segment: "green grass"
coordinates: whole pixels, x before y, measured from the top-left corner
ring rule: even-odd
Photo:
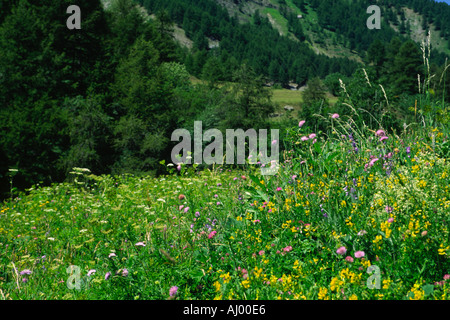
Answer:
[[[299,107],[303,101],[302,97],[302,93],[300,91],[285,89],[273,89],[272,92],[273,92],[272,101],[276,104],[282,107],[286,105],[290,105],[294,107]],[[338,98],[328,93],[327,94],[327,98],[330,104],[335,104],[338,100]]]
[[[265,15],[270,14],[272,18],[275,23],[274,27],[278,29],[282,35],[286,35],[285,36],[289,34],[288,25],[288,21],[281,14],[277,9],[271,8],[267,8],[267,7],[263,9],[262,13]]]
[[[273,89],[272,92],[273,92],[272,101],[277,104],[282,105],[287,105],[298,106],[303,102],[301,92],[292,90],[284,89]]]
[[[295,14],[299,14],[303,15],[306,13],[304,12],[303,12],[294,4],[292,0],[286,0],[286,2],[289,8],[291,8],[294,12]]]

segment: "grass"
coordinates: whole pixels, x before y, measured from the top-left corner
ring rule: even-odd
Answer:
[[[277,9],[271,8],[267,8],[267,7],[262,10],[263,15],[270,15],[271,18],[269,18],[274,26],[276,28],[279,30],[280,34],[285,36],[289,34],[288,23],[288,21],[281,14]]]
[[[305,15],[305,12],[303,12],[294,4],[292,0],[286,0],[286,2],[289,8],[292,9],[295,14],[298,14]]]
[[[286,149],[278,173],[273,176],[262,176],[257,166],[198,168],[183,166],[180,171],[169,165],[167,175],[158,178],[132,176],[96,176],[87,169],[75,168],[68,182],[47,187],[35,187],[0,205],[0,296],[4,299],[311,299],[448,299],[450,271],[449,212],[450,203],[448,179],[450,167],[445,147],[448,140],[448,129],[409,127],[401,135],[386,133],[387,139],[379,141],[383,134],[353,126],[350,118],[325,119],[330,130],[302,141],[312,133],[307,124],[289,129],[283,142]]]
[[[277,104],[284,106],[285,105],[299,106],[302,102],[302,97],[301,92],[293,90],[285,89],[273,89],[272,92],[273,92],[272,101]]]
[[[303,102],[302,95],[300,91],[285,89],[273,89],[272,92],[273,92],[272,101],[276,104],[282,107],[286,105],[290,105],[298,108],[301,104]],[[327,92],[327,98],[330,104],[335,104],[338,100],[338,98]]]

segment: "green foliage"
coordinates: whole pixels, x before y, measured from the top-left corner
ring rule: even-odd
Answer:
[[[180,88],[182,89],[190,87],[190,76],[186,69],[186,67],[178,62],[169,62],[167,63],[163,63],[161,66],[162,75],[170,87],[175,88]]]
[[[245,130],[251,128],[258,129],[263,127],[266,123],[268,115],[273,112],[273,105],[271,102],[271,92],[263,86],[265,82],[263,76],[258,76],[252,68],[244,64],[239,70],[235,72],[233,79],[234,84],[231,89],[230,99],[227,105],[224,105],[222,111],[224,116],[222,120],[219,124],[219,128],[223,129],[230,128],[240,128]]]
[[[315,77],[308,81],[307,86],[308,87],[304,90],[302,95],[304,104],[308,104],[316,102],[321,102],[326,100],[326,90],[321,80],[317,77]]]
[[[331,74],[326,77],[325,78],[323,82],[326,87],[327,87],[328,91],[334,95],[335,96],[339,96],[341,92],[342,89],[340,85],[340,80],[347,82],[347,77],[339,73],[335,73]]]
[[[417,92],[417,86],[414,80],[416,80],[419,74],[423,76],[423,68],[422,64],[421,53],[419,49],[415,43],[411,41],[407,41],[400,47],[399,51],[394,60],[395,66],[393,71],[395,78],[391,80],[393,80],[393,84],[395,88],[395,93],[413,93]]]
[[[147,41],[140,37],[131,49],[127,58],[122,60],[117,69],[116,81],[115,86],[115,90],[118,94],[117,98],[127,111],[138,114],[141,117],[150,118],[155,104],[164,103],[162,100],[158,101],[158,97],[164,99],[165,92],[156,92],[159,88],[158,69],[158,52],[154,47],[151,41]]]
[[[311,127],[315,128],[319,125],[321,121],[320,116],[327,116],[328,108],[328,101],[326,97],[326,89],[324,85],[321,80],[317,76],[308,81],[306,89],[302,93],[302,97],[303,101],[301,110],[298,114],[299,118],[306,120],[310,123]]]
[[[117,174],[128,173],[132,172],[139,173],[149,172],[155,168],[161,157],[161,153],[167,148],[168,143],[168,139],[163,130],[156,132],[150,129],[151,124],[147,124],[146,121],[132,114],[121,117],[114,127],[114,148],[121,151],[118,155],[118,160],[113,164],[112,171]]]
[[[210,56],[206,62],[203,67],[202,74],[202,79],[203,79],[208,82],[209,86],[211,87],[215,87],[218,83],[218,82],[224,78],[223,74],[225,73],[225,72],[221,63],[218,57],[214,56]]]
[[[94,81],[104,81],[106,73],[101,62],[105,56],[104,46],[108,30],[105,15],[99,1],[81,1],[78,5],[82,6],[84,19],[83,32],[69,32],[61,15],[70,4],[66,1],[44,1],[37,4],[22,0],[11,3],[10,14],[3,18],[0,28],[0,83],[0,103],[4,106],[0,118],[1,136],[0,143],[5,150],[6,167],[16,166],[20,169],[16,181],[18,186],[29,186],[40,181],[47,183],[63,178],[63,172],[56,169],[58,160],[68,149],[68,140],[65,134],[65,123],[60,112],[63,99],[84,95],[93,85]]]
[[[72,168],[77,167],[90,168],[95,172],[101,172],[103,167],[112,164],[110,154],[113,151],[109,144],[112,135],[111,130],[111,118],[102,110],[101,103],[97,97],[89,98],[77,97],[75,98],[67,99],[63,105],[62,116],[63,121],[67,124],[66,131],[67,139],[69,139],[70,148],[60,156],[58,166],[64,171],[66,176]]]

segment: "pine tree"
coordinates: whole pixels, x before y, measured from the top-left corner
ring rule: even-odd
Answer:
[[[313,78],[307,82],[307,88],[303,91],[302,95],[303,103],[304,105],[313,104],[317,102],[326,102],[326,89],[319,77],[315,77]]]
[[[224,71],[222,65],[220,61],[217,57],[213,55],[213,56],[209,57],[205,64],[204,63],[202,74],[202,79],[207,81],[209,86],[214,89],[217,86],[218,82],[222,80]]]
[[[0,27],[0,73],[1,77],[0,94],[0,102],[3,107],[0,116],[0,143],[5,151],[6,162],[8,166],[18,166],[20,171],[16,181],[24,186],[40,181],[47,182],[63,178],[62,172],[58,170],[57,163],[59,157],[67,150],[69,142],[65,130],[66,124],[62,115],[61,104],[64,99],[82,95],[91,88],[104,89],[102,84],[96,85],[92,83],[105,81],[108,86],[108,71],[101,62],[105,57],[105,45],[109,31],[106,19],[100,1],[80,0],[77,4],[83,8],[82,30],[69,30],[66,25],[66,11],[71,2],[61,0],[51,0],[35,1],[20,0],[11,2],[9,15],[3,17],[3,22]]]
[[[421,53],[418,47],[412,40],[407,41],[400,47],[399,51],[394,60],[393,74],[391,76],[394,86],[394,91],[399,94],[404,93],[412,94],[417,93],[417,78],[418,74],[423,75]]]
[[[384,43],[378,39],[376,39],[370,46],[367,52],[367,58],[370,63],[373,63],[374,66],[377,74],[377,78],[381,75],[382,69],[382,67],[386,60],[386,51]]]

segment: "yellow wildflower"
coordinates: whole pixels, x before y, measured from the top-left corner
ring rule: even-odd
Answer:
[[[247,278],[246,280],[241,281],[242,286],[246,289],[248,289],[250,286],[250,282]]]
[[[219,281],[215,281],[213,285],[214,285],[215,289],[216,292],[220,291],[221,287],[221,285]]]
[[[318,299],[321,300],[328,300],[329,298],[327,297],[328,289],[326,288],[321,288],[323,287],[319,288]]]
[[[229,273],[229,272],[225,274],[223,274],[219,277],[222,278],[224,283],[228,283],[231,279],[231,277]]]
[[[382,281],[383,285],[383,287],[381,288],[385,289],[389,289],[390,285],[392,281],[393,280],[387,279],[386,279]]]

